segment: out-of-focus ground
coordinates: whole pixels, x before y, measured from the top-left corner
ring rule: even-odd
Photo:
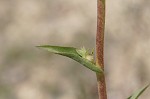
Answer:
[[[45,44],[69,46],[80,47],[84,46],[87,48],[91,48],[95,47],[96,19],[96,0],[0,0],[0,99],[98,99],[95,74],[78,63],[70,59],[64,57],[51,54],[43,50],[41,50],[35,47],[37,45]],[[105,65],[107,85],[108,97],[110,99],[126,99],[131,93],[149,83],[150,79],[150,27],[150,0],[107,0],[106,24],[105,39]],[[150,99],[150,88],[142,95],[140,99]]]

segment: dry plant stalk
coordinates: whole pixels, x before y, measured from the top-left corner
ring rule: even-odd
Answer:
[[[97,0],[97,28],[96,43],[96,65],[99,66],[104,70],[104,37],[105,21],[105,0]],[[98,88],[99,98],[100,99],[107,99],[106,86],[105,80],[105,76],[106,75],[97,73]]]

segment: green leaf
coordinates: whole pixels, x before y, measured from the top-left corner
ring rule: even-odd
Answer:
[[[143,88],[139,90],[138,90],[132,95],[128,98],[126,99],[137,99],[140,98],[138,97],[142,95],[141,94],[150,86],[148,85]]]
[[[99,67],[94,64],[88,60],[82,57],[81,58],[81,54],[80,56],[76,50],[76,48],[71,47],[67,47],[55,46],[47,45],[43,45],[41,46],[37,46],[37,47],[45,49],[49,51],[50,52],[64,56],[68,57],[78,62],[84,66],[97,73],[103,73],[103,70]]]

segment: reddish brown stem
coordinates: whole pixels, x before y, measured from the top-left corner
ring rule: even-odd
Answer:
[[[104,71],[104,50],[103,52],[104,46],[104,36],[105,20],[105,0],[97,0],[97,28],[96,43],[96,57],[97,61],[96,59],[96,64],[102,68]],[[106,86],[105,79],[105,75],[103,74],[97,74],[98,87],[99,99],[107,99]]]

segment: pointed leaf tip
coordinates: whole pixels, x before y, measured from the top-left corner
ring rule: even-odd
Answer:
[[[138,99],[139,97],[140,96],[141,96],[144,91],[150,86],[150,84],[148,84],[148,85],[141,89],[137,90],[134,94],[127,98],[128,99]]]
[[[44,45],[40,45],[42,46],[38,46],[36,47],[42,48],[49,51],[50,52],[57,54],[60,54],[65,56],[69,54],[77,54],[75,50],[75,48],[71,47],[66,47],[58,46]]]

